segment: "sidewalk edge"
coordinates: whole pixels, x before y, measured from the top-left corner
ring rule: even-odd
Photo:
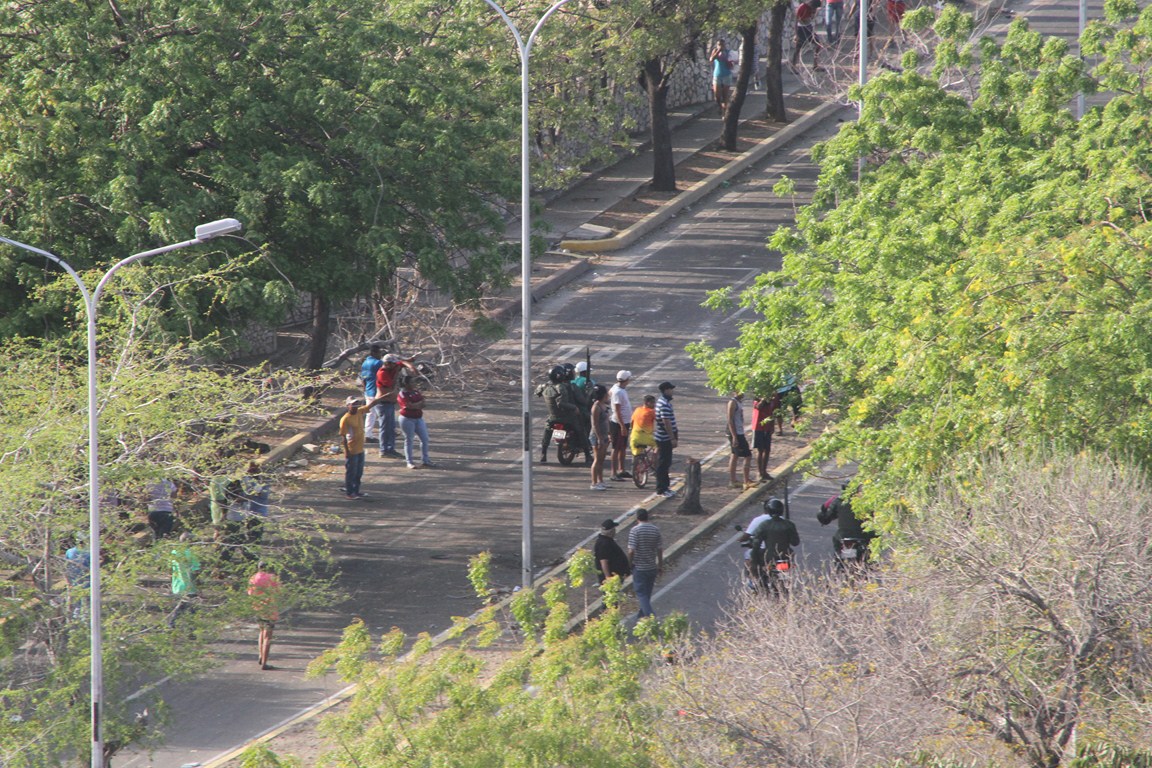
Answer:
[[[792,140],[844,107],[841,103],[833,101],[824,103],[797,119],[703,180],[686,190],[663,206],[613,237],[595,240],[563,240],[558,244],[558,248],[574,252],[610,252],[626,248],[664,223],[688,206],[696,202],[782,145]]]

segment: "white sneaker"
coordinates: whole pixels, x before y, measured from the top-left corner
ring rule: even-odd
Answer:
[[[679,495],[674,491],[668,490],[659,495],[665,498],[675,498]]]
[[[595,483],[590,485],[590,490],[599,491],[607,491],[607,486],[602,483]]]

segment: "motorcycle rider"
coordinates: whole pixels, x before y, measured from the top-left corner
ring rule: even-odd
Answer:
[[[874,535],[864,529],[861,522],[852,510],[851,495],[846,493],[849,484],[844,482],[841,486],[841,493],[825,502],[816,516],[821,525],[828,525],[833,520],[837,520],[837,530],[833,537],[834,552],[839,553],[844,539],[855,539],[861,542],[857,555],[857,562],[866,562],[869,554],[869,544]]]
[[[562,423],[574,447],[584,448],[587,455],[586,440],[580,437],[581,420],[578,408],[573,397],[568,374],[564,366],[555,364],[549,371],[549,382],[536,388],[536,395],[544,398],[548,409],[548,418],[544,430],[540,463],[547,463],[547,456],[552,437],[554,423]]]
[[[755,530],[749,532],[753,544],[752,559],[755,564],[758,559],[761,567],[767,562],[779,560],[791,561],[794,548],[801,543],[795,524],[783,517],[785,510],[783,502],[778,498],[773,497],[764,503],[764,509],[769,517],[757,525]]]

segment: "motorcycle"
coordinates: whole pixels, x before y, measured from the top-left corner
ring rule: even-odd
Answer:
[[[844,569],[850,567],[863,567],[868,561],[868,540],[861,538],[850,538],[846,537],[841,540],[835,552],[836,563],[839,568]]]
[[[746,568],[747,583],[752,590],[782,597],[786,596],[790,589],[792,577],[792,564],[790,558],[778,557],[765,562],[764,550],[753,550],[754,542],[750,537],[740,542],[741,547],[752,550],[749,558],[745,559],[742,567]],[[740,524],[735,524],[735,530],[747,533]]]
[[[559,463],[566,466],[571,465],[578,454],[583,452],[578,434],[570,432],[565,423],[554,420],[551,424],[552,430],[552,440],[556,446],[556,452]]]

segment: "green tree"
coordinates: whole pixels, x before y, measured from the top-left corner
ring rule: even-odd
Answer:
[[[500,200],[515,194],[515,175],[507,164],[513,131],[500,93],[475,88],[488,77],[488,61],[466,49],[432,43],[435,17],[416,27],[402,24],[411,5],[373,2],[307,3],[296,0],[211,0],[191,4],[157,0],[123,9],[118,3],[49,1],[0,8],[0,161],[7,191],[0,199],[0,225],[18,239],[50,247],[80,268],[104,263],[113,255],[186,235],[192,224],[223,212],[241,219],[264,257],[227,286],[207,287],[172,307],[171,321],[195,329],[234,327],[249,317],[268,318],[305,293],[312,297],[314,322],[310,365],[321,363],[332,303],[366,291],[404,266],[462,298],[474,297],[485,281],[502,274]],[[42,278],[33,265],[3,265],[8,332],[40,332],[25,309],[28,293]],[[202,270],[213,255],[200,255],[188,262],[189,269]]]
[[[107,321],[102,322],[99,375],[104,666],[106,697],[103,734],[110,749],[157,740],[165,720],[164,702],[149,702],[149,721],[139,722],[127,694],[164,676],[184,678],[210,665],[209,644],[227,624],[252,615],[244,587],[258,557],[283,574],[289,603],[304,606],[324,600],[331,590],[311,574],[311,566],[325,562],[320,517],[275,506],[257,535],[212,527],[202,500],[209,480],[224,473],[237,478],[247,468],[246,438],[277,414],[299,406],[299,387],[287,373],[280,378],[286,389],[268,393],[259,372],[207,368],[185,348],[138,341],[149,334],[128,324],[151,314],[114,294],[106,297]],[[12,768],[37,768],[84,759],[89,741],[88,670],[90,666],[86,569],[69,570],[66,549],[88,550],[86,369],[82,339],[65,337],[53,342],[12,339],[0,348],[0,526],[0,691],[0,761]],[[176,534],[187,534],[186,540],[154,539],[146,519],[150,485],[169,479],[178,487]],[[173,549],[188,547],[201,564],[198,610],[175,614],[177,602],[170,590]],[[145,269],[128,269],[121,275],[125,295],[132,296]]]
[[[856,95],[863,100],[862,117],[812,154],[822,169],[814,204],[798,212],[796,228],[777,231],[770,244],[785,254],[781,272],[762,276],[738,301],[760,315],[742,328],[739,345],[722,351],[694,344],[692,352],[720,391],[776,384],[793,372],[808,382],[806,401],[836,422],[818,444],[818,455],[857,460],[866,479],[863,506],[896,511],[902,490],[947,469],[964,473],[972,456],[1018,447],[1092,447],[1126,453],[1143,465],[1149,461],[1149,377],[1152,349],[1145,331],[1152,292],[1147,265],[1152,239],[1147,203],[1152,190],[1140,159],[1149,152],[1149,95],[1146,82],[1131,79],[1140,68],[1152,13],[1146,9],[1134,24],[1102,26],[1095,32],[1106,62],[1094,72],[1102,87],[1118,94],[1077,123],[1066,107],[1078,89],[1093,86],[1063,41],[1039,37],[1021,20],[1014,22],[1002,47],[983,40],[975,69],[962,15],[945,8],[935,28],[945,41],[935,71],[963,68],[978,87],[971,102],[914,69],[878,77]],[[710,297],[715,307],[731,301],[726,293]]]
[[[564,630],[570,619],[566,584],[554,582],[541,595],[522,591],[514,607],[515,629],[504,621],[499,607],[489,607],[474,620],[458,619],[455,628],[458,639],[437,648],[426,635],[416,638],[409,652],[399,656],[408,641],[397,629],[385,635],[377,648],[361,622],[348,628],[340,645],[313,663],[313,672],[337,671],[344,679],[358,681],[357,691],[343,714],[328,717],[320,730],[337,747],[323,759],[325,765],[380,768],[418,764],[450,766],[495,765],[526,768],[543,765],[610,766],[617,768],[645,768],[657,765],[658,746],[651,741],[651,724],[662,711],[644,698],[643,675],[658,657],[656,622],[648,622],[648,634],[631,640],[620,613],[618,580],[606,585],[607,611],[574,635]],[[472,576],[480,596],[487,598],[483,560],[473,564]]]

